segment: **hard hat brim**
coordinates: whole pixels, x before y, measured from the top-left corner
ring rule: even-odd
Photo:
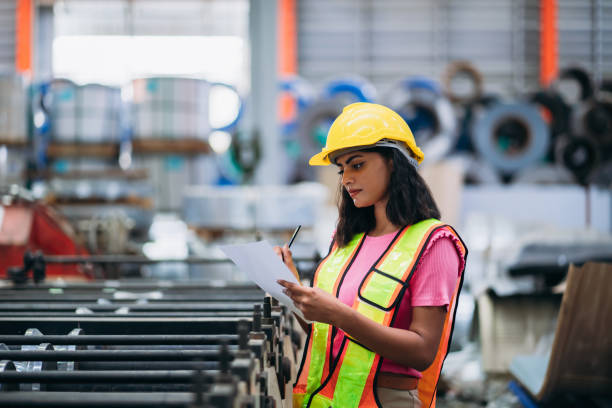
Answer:
[[[330,151],[325,150],[325,149],[311,157],[309,161],[309,165],[314,166],[323,166],[330,165],[331,163],[328,156]]]

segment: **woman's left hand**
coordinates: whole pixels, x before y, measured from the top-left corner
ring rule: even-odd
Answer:
[[[306,319],[335,325],[338,316],[342,309],[345,305],[329,293],[319,288],[306,287],[293,283],[282,280],[276,281],[285,288],[283,292],[292,299],[297,308],[301,310]]]

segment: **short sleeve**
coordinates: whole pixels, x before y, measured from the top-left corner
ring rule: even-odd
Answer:
[[[452,240],[456,238],[449,234],[442,234],[434,236],[422,257],[418,265],[410,282],[410,303],[412,307],[421,306],[440,306],[449,305],[463,266],[463,260],[460,256],[455,242]]]

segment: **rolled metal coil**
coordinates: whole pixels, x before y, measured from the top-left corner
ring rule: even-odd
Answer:
[[[325,85],[322,94],[322,99],[343,99],[348,96],[349,102],[373,102],[376,100],[377,96],[375,87],[370,82],[363,78],[359,77],[346,78],[334,79]]]
[[[524,103],[514,103],[510,104],[498,104],[487,110],[476,120],[472,134],[473,143],[477,152],[486,160],[499,170],[507,174],[512,173],[535,164],[546,154],[550,139],[548,127],[538,111],[534,106]]]
[[[560,91],[563,89],[562,81],[571,81],[578,85],[579,90],[578,101],[570,100],[564,94],[564,98],[569,105],[579,101],[585,101],[594,96],[595,89],[591,75],[584,68],[577,66],[572,66],[564,69],[560,72],[559,77],[555,84],[556,89]]]
[[[483,81],[482,74],[476,69],[474,65],[467,61],[454,61],[448,65],[443,77],[444,91],[451,101],[466,104],[471,104],[481,99],[483,91]],[[459,79],[466,79],[471,83],[470,87],[471,91],[467,93],[459,93],[453,86],[453,82],[455,82]]]
[[[593,98],[580,104],[574,111],[573,130],[573,134],[578,135],[585,135],[590,137],[598,144],[602,146],[612,145],[612,95],[602,93],[597,98]]]
[[[541,90],[532,94],[530,98],[531,102],[545,109],[545,110],[550,116],[549,126],[551,135],[553,138],[559,135],[568,133],[570,128],[570,120],[571,108],[564,100],[562,96],[557,91],[550,89],[546,90]]]
[[[560,137],[555,145],[555,156],[558,163],[568,169],[573,175],[577,182],[584,184],[588,183],[592,175],[599,164],[599,154],[597,145],[590,137]]]
[[[435,162],[447,155],[456,144],[458,135],[457,128],[457,120],[450,102],[444,95],[438,83],[430,79],[421,77],[411,77],[403,80],[386,96],[386,104],[396,111],[404,118],[410,127],[417,143],[424,153],[426,163]]]

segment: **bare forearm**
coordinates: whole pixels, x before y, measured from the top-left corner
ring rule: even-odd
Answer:
[[[430,365],[433,358],[424,338],[417,333],[409,330],[387,327],[373,321],[347,306],[341,308],[333,324],[341,329],[360,343],[384,357],[405,366],[421,371],[425,369]]]
[[[400,364],[420,370],[427,368],[434,359],[442,333],[446,310],[444,306],[432,307],[414,307],[412,311],[412,321],[409,329],[390,328],[375,322],[340,301],[331,294],[319,288],[305,287],[279,279],[278,283],[285,288],[284,292],[291,298],[307,319],[331,324],[343,330],[360,343],[379,354]]]

